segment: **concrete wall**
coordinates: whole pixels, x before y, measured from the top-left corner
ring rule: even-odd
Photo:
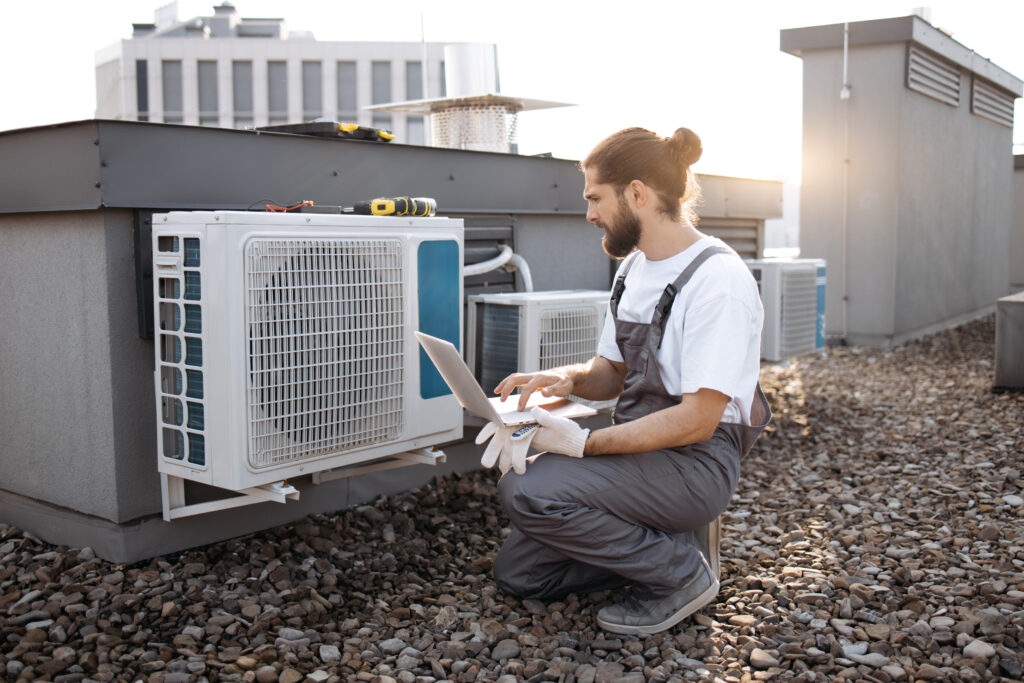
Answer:
[[[906,42],[854,46],[849,49],[849,79],[853,94],[845,104],[839,97],[843,70],[841,48],[804,50],[803,159],[800,242],[802,256],[826,258],[829,269],[827,333],[857,344],[887,346],[990,309],[1006,291],[1011,189],[1007,162],[1011,146],[1011,130],[969,112],[971,73],[961,71],[961,102],[956,108],[905,88]],[[847,172],[844,238],[844,158]],[[844,157],[844,135],[848,135],[849,151]]]
[[[1013,190],[1013,225],[1011,233],[1010,266],[1010,291],[1018,291],[1024,289],[1024,153],[1014,157]]]
[[[152,512],[159,509],[159,486],[151,456],[154,431],[151,382],[139,381],[152,373],[152,346],[137,337],[131,211],[0,215],[0,289],[6,293],[0,300],[0,319],[5,321],[0,335],[0,388],[4,409],[0,414],[0,485],[2,489],[117,522]]]
[[[873,84],[871,88],[855,88],[853,97],[844,104],[838,96],[842,83],[842,54],[836,51],[819,51],[804,57],[803,150],[803,170],[800,237],[801,256],[827,259],[829,284],[826,290],[827,334],[840,336],[846,329],[868,334],[886,335],[891,330],[895,313],[893,297],[896,238],[894,222],[897,211],[899,169],[891,154],[898,141],[898,131],[875,125],[874,116],[882,120],[898,120],[900,77],[887,62],[899,52],[897,45],[886,48],[860,48],[851,50],[850,81]],[[848,186],[845,239],[843,233],[844,116],[848,122]],[[860,267],[871,263],[872,272],[868,278]],[[845,328],[843,314],[844,292],[847,303]]]

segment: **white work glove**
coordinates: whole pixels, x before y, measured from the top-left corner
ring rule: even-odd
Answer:
[[[577,458],[583,457],[585,444],[590,433],[589,429],[582,428],[571,419],[553,415],[540,407],[534,407],[531,414],[540,426],[531,443],[536,450],[568,455]]]
[[[507,473],[509,469],[513,469],[517,474],[524,474],[526,469],[526,454],[534,437],[540,431],[536,425],[514,426],[507,426],[494,422],[489,422],[480,431],[475,441],[479,445],[489,438],[490,440],[481,459],[481,465],[487,468],[493,467],[496,461],[502,474]]]

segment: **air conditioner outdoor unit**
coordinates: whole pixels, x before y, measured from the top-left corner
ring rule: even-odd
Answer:
[[[779,362],[798,355],[823,350],[825,343],[825,298],[826,264],[823,259],[756,259],[745,261],[757,282],[764,310],[764,327],[762,332],[761,353],[762,359],[772,362]]]
[[[415,341],[415,329],[459,344],[462,327],[463,223],[446,218],[410,218],[240,212],[176,212],[153,216],[153,238],[158,456],[160,474],[262,496],[282,479],[368,462],[462,437],[462,409]]]
[[[596,353],[609,299],[609,291],[575,290],[482,294],[468,296],[467,333],[467,363],[486,392],[490,392],[500,381],[513,372],[531,372],[590,360]]]

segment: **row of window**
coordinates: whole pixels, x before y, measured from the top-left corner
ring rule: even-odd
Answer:
[[[253,64],[249,59],[232,61],[231,86],[235,127],[241,128],[254,125]],[[163,103],[163,121],[169,123],[182,123],[184,119],[184,86],[181,60],[161,60],[161,87]],[[217,125],[219,121],[219,102],[217,61],[200,59],[197,63],[197,92],[200,125]],[[287,61],[267,61],[267,110],[270,124],[286,123],[288,114],[288,84]],[[302,119],[308,121],[321,117],[324,111],[321,61],[302,61],[301,77]],[[337,117],[339,121],[354,121],[358,119],[356,61],[340,61],[336,63]],[[391,61],[373,61],[371,65],[371,104],[381,104],[393,101],[391,83]],[[149,83],[146,59],[136,60],[136,84],[138,121],[149,121]],[[405,95],[407,99],[423,99],[422,61],[407,61],[405,65]],[[424,144],[424,117],[409,116],[407,142],[414,144]],[[373,113],[374,127],[392,129],[392,116],[386,113]]]

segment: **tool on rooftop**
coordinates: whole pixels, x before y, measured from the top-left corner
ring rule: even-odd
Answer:
[[[353,213],[361,215],[396,216],[435,216],[437,207],[436,202],[433,198],[419,197],[392,197],[390,198],[377,198],[370,200],[358,202],[350,207],[342,207],[342,213]]]
[[[271,125],[257,128],[258,131],[285,133],[315,136],[320,137],[333,137],[380,142],[391,142],[395,136],[389,130],[380,128],[361,126],[355,123],[349,123],[329,121],[312,121],[304,123]]]

